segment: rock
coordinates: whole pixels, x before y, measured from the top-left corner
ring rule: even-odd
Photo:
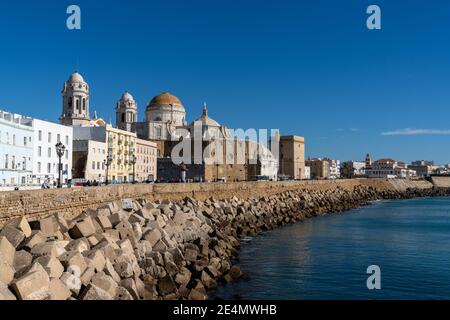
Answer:
[[[85,237],[88,237],[95,233],[96,231],[94,224],[91,217],[87,217],[82,220],[77,221],[75,225],[69,230],[69,234],[73,239],[77,239]]]
[[[65,247],[65,250],[68,251],[77,251],[81,253],[82,253],[89,250],[90,249],[90,245],[87,239],[83,237],[75,240],[71,240]]]
[[[17,272],[18,271],[31,265],[33,259],[32,255],[28,252],[24,250],[19,250],[21,251],[16,251],[14,261],[14,268]]]
[[[10,265],[8,261],[0,254],[0,283],[5,284],[3,285],[8,285],[13,281],[15,272],[14,268]]]
[[[35,263],[28,273],[12,282],[11,288],[18,298],[22,300],[42,300],[46,299],[49,295],[49,290],[50,280],[48,275],[44,268],[37,263]]]
[[[229,272],[229,274],[233,280],[234,280],[238,279],[241,275],[241,271],[239,266],[237,265],[233,265],[235,266],[232,266]]]
[[[86,286],[90,283],[92,279],[96,274],[96,272],[94,268],[92,267],[88,267],[81,276],[80,279],[81,283],[85,286]]]
[[[71,292],[60,279],[54,278],[50,280],[49,291],[49,300],[60,300],[58,301],[66,300],[70,297],[72,293]]]
[[[75,274],[68,272],[64,272],[60,278],[60,279],[63,283],[73,294],[73,295],[78,296],[79,293],[82,285],[82,283],[79,276]]]
[[[40,230],[45,237],[52,237],[58,231],[60,227],[55,217],[51,215],[51,217],[46,218],[35,221],[30,222],[30,226],[32,230]]]
[[[135,281],[131,278],[129,278],[121,280],[120,285],[121,286],[127,289],[130,294],[133,298],[134,300],[138,300],[140,299],[136,285]]]
[[[86,252],[86,257],[90,259],[92,263],[92,267],[94,267],[96,272],[100,272],[101,271],[105,268],[106,260],[104,254],[102,250],[93,250],[87,253]]]
[[[64,272],[64,268],[60,261],[56,258],[52,256],[40,256],[34,261],[39,263],[46,271],[51,278],[59,278],[62,274]]]
[[[17,300],[17,299],[13,293],[9,290],[7,285],[3,283],[0,282],[0,301],[13,300]]]
[[[133,200],[129,199],[122,199],[122,209],[128,211],[132,211],[134,209]]]
[[[51,240],[43,243],[39,243],[33,246],[31,250],[31,254],[34,256],[49,255],[56,257],[60,256],[66,252],[65,247],[69,242],[67,241],[57,241]]]
[[[201,276],[201,280],[205,287],[209,289],[211,289],[217,287],[217,284],[215,280],[209,276],[207,272],[203,271],[202,270]]]
[[[121,279],[117,272],[115,271],[114,267],[109,259],[107,258],[105,262],[105,266],[104,270],[105,274],[109,275],[110,276],[114,279],[114,281],[118,283]]]
[[[200,291],[196,289],[192,289],[188,297],[189,300],[205,300],[207,299],[207,295]]]
[[[185,259],[188,261],[195,262],[197,260],[198,252],[198,251],[191,249],[186,249],[184,255]]]
[[[61,262],[66,269],[66,270],[70,270],[72,272],[78,277],[80,277],[86,269],[87,268],[87,264],[84,258],[79,251],[71,251],[65,253],[60,256],[59,257],[60,262]]]
[[[4,237],[0,237],[0,256],[2,256],[6,263],[7,263],[11,266],[15,265],[14,264],[15,253],[16,251],[14,246],[9,242],[7,238],[3,236]]]
[[[116,291],[116,296],[115,294],[114,300],[134,300],[133,296],[132,296],[126,288],[119,286]]]
[[[154,229],[144,233],[143,238],[148,241],[149,241],[152,247],[154,247],[156,244],[161,238],[161,232],[158,230],[160,229]]]
[[[176,286],[173,280],[170,276],[167,276],[163,278],[158,282],[158,290],[161,295],[167,295],[176,291]]]
[[[93,284],[89,284],[83,292],[81,296],[80,295],[80,299],[85,300],[112,300],[114,296],[109,295],[106,291],[98,287]]]
[[[113,227],[109,218],[107,217],[109,216],[98,216],[96,219],[99,224],[104,231],[109,230],[107,229],[112,229]]]
[[[111,276],[106,275],[106,274],[102,272],[93,276],[91,282],[93,284],[99,288],[105,291],[113,298],[116,294],[116,290],[118,286],[118,285]]]
[[[4,228],[5,227],[12,227],[17,229],[22,232],[25,236],[27,238],[31,236],[32,232],[31,228],[26,218],[24,217],[20,217],[15,219],[14,219],[5,224]]]
[[[32,236],[31,234],[30,238],[26,239],[24,244],[24,248],[31,250],[36,244],[40,244],[41,243],[46,242],[47,239],[45,235],[40,231],[32,231]]]

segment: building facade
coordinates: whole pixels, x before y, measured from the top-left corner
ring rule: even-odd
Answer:
[[[362,161],[347,161],[342,163],[341,168],[341,177],[349,179],[353,178],[364,177],[365,173],[366,163]]]
[[[116,183],[127,183],[133,181],[133,157],[135,154],[136,138],[136,134],[131,132],[115,128],[112,125],[106,124],[104,125],[92,126],[73,126],[74,134],[74,141],[95,141],[103,143],[106,145],[106,159],[110,158],[111,160],[105,168],[105,175],[107,169],[108,173],[107,178],[109,182]],[[75,163],[73,166],[79,168],[91,164],[82,162],[83,163]],[[95,155],[87,155],[87,158],[93,158]],[[91,153],[93,149],[89,149],[87,153]],[[85,175],[84,179],[88,180]]]
[[[314,159],[310,159],[306,161],[306,166],[310,167],[310,173],[311,179],[329,179],[330,177],[330,162],[324,159],[318,158]]]
[[[65,152],[61,159],[62,168],[61,173],[61,180],[63,184],[67,184],[72,178],[72,162],[73,140],[73,129],[70,127],[36,119],[34,119],[33,122],[34,133],[33,154],[33,182],[39,185],[45,182],[56,185],[59,175],[59,158],[56,151],[56,144],[60,141],[65,147]]]
[[[280,136],[279,139],[279,175],[283,176],[287,176],[293,179],[306,179],[305,170],[305,142],[304,137],[296,136]]]
[[[135,180],[139,182],[150,181],[152,182],[157,180],[157,144],[151,141],[142,139],[136,139],[136,152],[135,175]]]
[[[373,162],[370,167],[365,169],[367,177],[370,178],[408,178],[417,176],[416,171],[406,167],[402,163],[397,161],[393,159],[380,159]]]
[[[75,182],[84,182],[89,181],[93,182],[97,181],[102,183],[106,181],[106,167],[107,147],[106,142],[102,142],[93,140],[75,140],[73,143],[73,178]]]
[[[33,144],[34,140],[33,121],[32,119],[24,116],[15,114],[0,110],[0,188],[5,189],[13,189],[33,185],[33,180],[32,176],[33,170]]]

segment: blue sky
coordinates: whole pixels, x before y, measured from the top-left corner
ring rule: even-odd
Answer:
[[[140,119],[149,100],[158,93],[168,91],[176,95],[183,101],[190,121],[201,114],[203,100],[207,102],[210,116],[231,128],[279,128],[283,134],[296,134],[306,136],[306,156],[328,156],[343,160],[362,159],[368,151],[376,158],[391,157],[401,160],[432,159],[440,163],[450,163],[450,36],[450,3],[446,1],[327,1],[323,0],[293,1],[204,1],[190,0],[152,1],[132,0],[122,1],[72,1],[17,1],[0,3],[0,71],[0,108],[42,119],[56,121],[61,112],[61,91],[64,81],[78,68],[91,86],[91,109],[107,120],[114,119],[114,105],[124,90],[130,91],[138,102]],[[71,4],[80,5],[82,13],[82,31],[69,31],[66,27],[66,7]],[[382,30],[371,31],[366,28],[366,8],[371,4],[380,5],[382,12]]]

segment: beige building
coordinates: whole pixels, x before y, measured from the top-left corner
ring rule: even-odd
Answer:
[[[115,128],[110,125],[106,125],[106,141],[108,148],[108,155],[112,161],[109,165],[108,170],[108,180],[117,183],[133,182],[133,155],[135,154],[136,140],[136,134],[131,132]]]
[[[76,140],[73,144],[73,176],[76,183],[77,180],[88,181],[92,181],[105,182],[106,172],[106,167],[107,147],[106,143],[92,140]]]
[[[304,137],[298,136],[280,136],[279,139],[279,176],[287,176],[294,179],[306,179],[305,170],[305,142]]]
[[[135,180],[139,182],[150,181],[156,181],[157,177],[157,144],[151,141],[142,139],[136,139],[136,151],[135,176]]]
[[[310,167],[310,173],[311,179],[326,179],[330,178],[330,161],[329,161],[325,159],[322,159],[318,159],[307,160],[305,165]]]

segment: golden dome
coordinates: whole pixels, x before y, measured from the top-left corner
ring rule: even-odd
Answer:
[[[169,93],[162,93],[162,94],[155,96],[150,102],[148,107],[150,107],[154,105],[172,105],[183,106],[181,101],[175,96]]]

